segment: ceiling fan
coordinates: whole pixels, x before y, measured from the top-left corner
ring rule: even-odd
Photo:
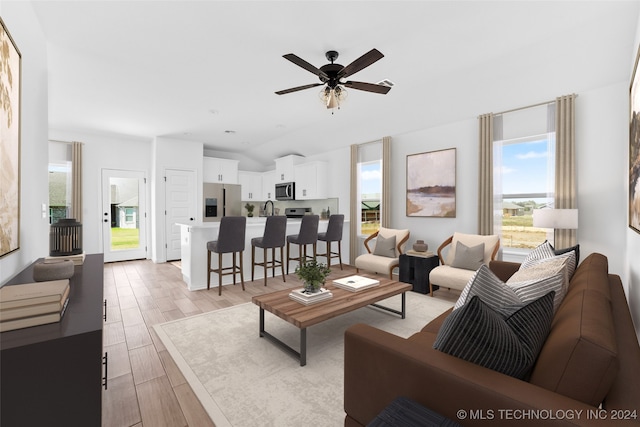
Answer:
[[[347,97],[345,87],[370,92],[382,94],[388,93],[391,87],[386,85],[369,83],[354,81],[340,81],[371,65],[385,56],[375,48],[345,66],[333,62],[338,58],[338,52],[333,50],[326,52],[325,56],[331,63],[317,68],[294,54],[290,53],[282,56],[286,59],[314,74],[319,78],[321,82],[291,88],[275,92],[277,95],[282,95],[319,86],[326,85],[320,93],[321,99],[325,102],[328,109],[339,107],[339,102]]]

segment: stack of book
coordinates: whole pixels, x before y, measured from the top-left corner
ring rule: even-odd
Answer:
[[[83,265],[83,264],[86,257],[85,251],[80,254],[75,255],[59,256],[49,256],[45,257],[44,262],[47,263],[51,261],[62,260],[68,259],[74,262],[74,265]]]
[[[300,289],[292,291],[289,296],[292,300],[296,301],[305,305],[309,305],[313,304],[330,299],[333,295],[328,289],[321,288],[319,292],[311,293],[306,292],[304,289]]]
[[[0,290],[0,332],[4,332],[34,326],[57,322],[61,320],[68,303],[70,288],[68,279],[60,280],[3,286]]]
[[[355,292],[370,288],[378,285],[380,281],[373,279],[369,278],[355,275],[356,276],[351,276],[340,279],[334,280],[333,284],[338,287],[350,291]]]

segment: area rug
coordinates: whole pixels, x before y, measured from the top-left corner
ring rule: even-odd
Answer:
[[[163,343],[217,427],[230,426],[338,426],[344,424],[343,395],[343,369],[344,331],[355,323],[365,323],[406,338],[418,331],[427,323],[451,307],[454,303],[407,291],[407,319],[370,307],[366,307],[321,323],[307,329],[307,366],[301,367],[296,359],[259,335],[259,308],[251,302],[157,325],[155,329]],[[267,312],[265,316],[265,329],[294,348],[299,348],[299,329]],[[400,295],[380,302],[396,309],[400,308]]]

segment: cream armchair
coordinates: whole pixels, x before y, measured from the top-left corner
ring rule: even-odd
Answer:
[[[358,256],[355,261],[355,265],[358,273],[361,269],[383,274],[387,275],[392,280],[392,270],[399,265],[399,255],[404,253],[405,245],[409,238],[410,233],[408,229],[392,229],[381,227],[378,231],[365,238],[364,245],[368,253]],[[369,242],[375,238],[376,243],[373,252],[369,246]]]
[[[441,244],[437,251],[439,259],[441,265],[431,270],[429,277],[430,296],[433,296],[433,285],[462,291],[482,263],[489,265],[490,261],[494,260],[500,247],[500,240],[498,235],[481,235],[456,233]],[[447,250],[446,256],[442,253]]]

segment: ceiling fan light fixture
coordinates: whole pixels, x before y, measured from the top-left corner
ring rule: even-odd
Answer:
[[[325,105],[327,109],[340,108],[340,103],[347,99],[347,91],[343,87],[339,86],[332,88],[327,86],[320,91],[319,96],[321,100]]]

